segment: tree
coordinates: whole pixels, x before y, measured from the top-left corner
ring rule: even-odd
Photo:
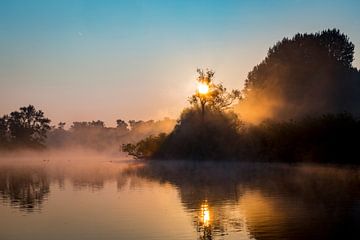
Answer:
[[[8,120],[8,115],[4,115],[1,119],[0,117],[0,148],[6,148],[9,142],[9,137]]]
[[[233,158],[238,149],[226,143],[236,144],[238,138],[239,132],[242,127],[242,123],[233,112],[229,111],[235,101],[241,99],[240,91],[234,90],[230,92],[221,84],[217,84],[213,82],[214,72],[210,70],[205,71],[198,69],[197,71],[199,75],[197,80],[199,84],[198,91],[188,99],[192,107],[184,110],[173,131],[167,136],[163,135],[156,137],[149,137],[142,140],[135,144],[126,144],[121,147],[123,151],[136,158],[155,158],[162,159],[166,158],[181,159],[188,159],[205,160],[203,159]],[[133,121],[129,121],[132,130],[138,128],[139,122]],[[206,118],[204,117],[206,109]],[[149,122],[141,123],[143,125]]]
[[[202,116],[205,112],[205,108],[208,108],[214,110],[222,111],[230,108],[235,101],[236,100],[241,99],[241,92],[238,90],[233,90],[229,93],[227,90],[221,83],[217,84],[213,81],[214,76],[215,72],[211,70],[207,70],[205,71],[201,69],[196,69],[199,75],[197,79],[199,85],[198,89],[195,94],[190,97],[189,100],[190,104],[197,108],[201,108]]]
[[[348,37],[336,29],[314,33],[297,34],[292,38],[285,38],[270,48],[265,59],[248,74],[243,92],[245,98],[236,108],[241,117],[248,121],[259,122],[267,118],[280,120],[295,119],[308,115],[328,113],[339,113],[345,111],[349,111],[353,113],[360,113],[360,74],[351,65],[354,58],[354,44],[350,42]],[[256,115],[250,120],[250,115]]]
[[[13,146],[20,147],[43,148],[47,134],[50,129],[50,121],[48,118],[44,117],[44,113],[40,110],[37,111],[34,106],[30,105],[29,106],[20,108],[20,111],[11,112],[9,116],[4,116],[0,122],[1,128],[4,133],[0,133],[8,137],[9,143]]]
[[[58,125],[58,129],[60,130],[64,130],[66,123],[64,122],[59,122]]]
[[[135,144],[127,143],[129,144],[123,144],[122,147],[122,151],[128,153],[128,155],[133,156],[138,159],[147,158],[148,158],[154,155],[162,145],[166,138],[166,134],[164,133],[160,133],[159,135],[155,136],[151,135],[142,140]]]
[[[103,121],[99,120],[95,121],[87,122],[73,122],[73,126],[72,124],[71,129],[75,130],[83,130],[91,128],[105,128],[105,123]]]
[[[116,121],[118,130],[119,129],[127,129],[128,125],[128,123],[127,123],[123,120],[119,119],[117,120]]]

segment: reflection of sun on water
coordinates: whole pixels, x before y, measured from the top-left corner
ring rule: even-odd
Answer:
[[[205,226],[206,227],[210,225],[210,213],[207,202],[205,202],[205,203],[201,205],[201,220],[203,224],[203,226]]]
[[[201,209],[200,215],[200,219],[198,227],[198,232],[201,232],[199,239],[204,240],[211,240],[212,238],[212,227],[210,223],[210,212],[209,207],[207,203],[207,201],[205,201],[201,206],[200,211]]]

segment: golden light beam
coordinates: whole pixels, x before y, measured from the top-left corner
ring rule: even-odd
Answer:
[[[204,95],[208,93],[209,92],[209,88],[208,84],[200,82],[199,81],[197,89],[199,93]]]

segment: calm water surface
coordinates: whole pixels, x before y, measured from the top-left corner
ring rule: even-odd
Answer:
[[[69,159],[59,161],[40,159],[31,162],[21,161],[0,164],[0,240],[43,239],[229,239],[360,239],[360,170],[355,167],[343,167],[312,165],[258,164],[176,162],[154,162],[150,163],[115,161],[114,159],[93,161],[73,161]]]

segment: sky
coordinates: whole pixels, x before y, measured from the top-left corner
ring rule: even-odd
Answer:
[[[134,120],[161,119],[165,117],[177,118],[184,107],[188,106],[187,99],[196,89],[196,68],[212,69],[215,71],[215,80],[222,83],[230,89],[241,89],[249,71],[263,60],[269,48],[284,37],[290,37],[299,32],[316,32],[330,28],[338,28],[347,35],[355,45],[355,57],[354,66],[360,69],[360,1],[320,0],[229,1],[225,0],[97,0],[0,0],[0,115],[6,114],[19,108],[31,104],[40,109],[56,124],[61,121],[67,122],[68,127],[74,121],[104,120],[107,126],[115,126],[115,119]]]

